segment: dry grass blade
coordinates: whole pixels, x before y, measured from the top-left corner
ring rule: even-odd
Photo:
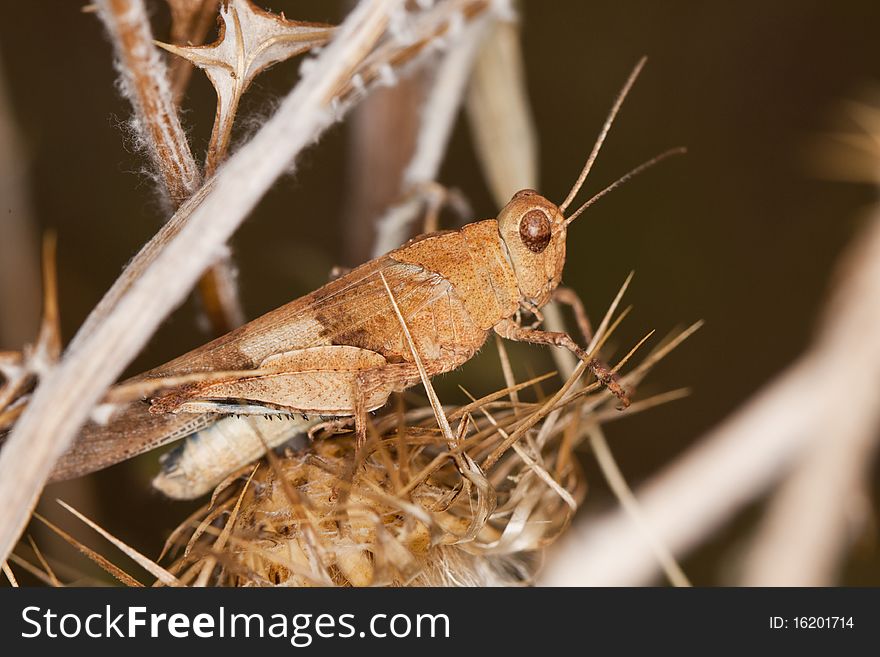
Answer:
[[[10,585],[17,588],[18,586],[18,582],[7,561],[2,562],[2,570],[5,575],[10,583]]]
[[[190,553],[203,533],[207,531],[210,527],[218,518],[229,510],[229,506],[233,503],[234,498],[230,498],[223,503],[216,506],[211,505],[206,511],[201,514],[202,519],[198,524],[187,542],[182,556],[187,557]],[[191,521],[199,517],[195,514],[179,525],[172,535],[181,533],[190,527]]]
[[[111,534],[69,505],[61,500],[56,500],[61,506],[97,532],[164,584],[171,586],[178,586],[179,582],[176,577],[160,566],[133,548]]]
[[[179,545],[184,531],[190,527],[197,519],[204,517],[207,512],[213,507],[214,499],[210,502],[199,507],[174,529],[165,541],[158,557],[156,561],[162,561],[166,554],[169,554],[171,550]]]
[[[601,342],[605,339],[606,332],[613,316],[616,312],[618,307],[634,276],[634,271],[630,271],[608,308],[594,334],[593,340],[587,348],[587,352],[593,352],[600,347]]]
[[[626,381],[628,377],[636,377],[641,376],[685,341],[704,325],[703,320],[698,320],[675,336],[675,337],[654,350],[628,375],[623,379]]]
[[[580,362],[573,371],[560,390],[547,400],[539,410],[532,414],[489,455],[483,462],[482,466],[485,471],[491,469],[511,446],[523,437],[525,433],[551,412],[568,391],[578,380],[586,369],[586,362]]]
[[[43,568],[49,579],[52,586],[57,587],[61,586],[60,582],[46,560],[33,539],[29,534],[28,536],[28,541],[33,551]]]
[[[506,385],[510,392],[510,399],[514,406],[519,404],[518,390],[516,384],[515,378],[508,353],[504,342],[499,335],[495,334],[495,339],[496,347],[498,352],[504,378]]]
[[[656,331],[652,329],[649,333],[644,336],[611,370],[612,373],[617,373],[632,357],[640,347],[644,345],[645,342],[652,337],[655,332]]]
[[[637,525],[644,539],[648,542],[658,561],[672,584],[678,587],[691,587],[690,581],[666,545],[658,536],[656,530],[652,527],[642,511],[638,501],[626,481],[616,461],[604,436],[596,426],[588,431],[589,443],[596,458],[609,485],[625,511]]]
[[[415,363],[418,369],[422,382],[438,423],[447,441],[451,447],[455,447],[457,442],[442,406],[434,389],[414,342],[409,328],[383,272],[380,269],[379,274],[395,314],[398,320]]]
[[[689,586],[690,582],[668,548],[658,536],[647,520],[613,456],[604,433],[597,424],[588,428],[589,443],[606,480],[626,513],[638,529],[641,537],[650,547],[653,555],[673,584],[677,586]],[[591,353],[610,336],[609,323],[614,328],[619,322],[611,323],[611,319],[616,311],[633,277],[633,272],[630,272],[605,314],[595,334],[589,349]],[[641,364],[645,371],[695,331],[702,324],[698,322],[669,344],[667,349],[658,349]],[[634,348],[621,362],[621,366],[634,352]],[[650,334],[637,345],[637,349]]]
[[[556,372],[549,372],[549,373],[535,377],[515,385],[506,387],[477,399],[471,403],[460,407],[456,409],[448,415],[449,419],[454,420],[473,412],[481,407],[486,405],[512,393],[517,393],[527,388],[535,386],[541,382],[556,376]]]
[[[513,443],[512,447],[517,454],[531,470],[555,492],[570,506],[573,511],[577,511],[577,503],[571,494],[560,485],[545,468],[540,465],[523,449],[518,444]],[[509,439],[509,434],[499,426],[492,414],[483,406],[480,411],[498,431],[502,438]],[[474,397],[464,389],[465,394],[473,401],[476,401]]]
[[[38,374],[42,373],[41,369],[54,364],[60,356],[62,348],[59,310],[58,304],[57,267],[57,235],[53,232],[49,232],[44,237],[42,247],[42,267],[43,289],[42,317],[36,346],[30,356],[38,362],[34,369]]]
[[[453,458],[461,475],[478,490],[477,508],[470,525],[461,540],[463,542],[471,541],[482,528],[495,507],[496,501],[495,491],[490,485],[479,466],[466,454],[454,453]],[[408,346],[418,369],[425,390],[435,414],[436,419],[450,448],[455,449],[460,441],[453,433],[447,417],[425,369],[405,319],[383,273],[380,270],[380,276],[391,304],[405,337]]]
[[[77,550],[121,583],[130,587],[142,587],[143,585],[138,581],[97,552],[86,546],[69,534],[55,525],[39,514],[35,513],[34,517],[43,523],[52,531]]]
[[[49,577],[46,573],[35,566],[26,560],[14,553],[10,553],[9,561],[15,564],[48,586],[55,586],[53,579]]]
[[[217,538],[213,546],[215,551],[220,551],[225,547],[235,522],[238,516],[239,510],[243,499],[253,478],[260,466],[259,462],[253,469],[241,491],[222,531]],[[216,564],[216,559],[210,556],[203,566],[195,585],[197,587],[202,587],[206,586],[209,578]]]

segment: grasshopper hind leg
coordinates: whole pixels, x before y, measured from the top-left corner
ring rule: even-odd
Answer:
[[[267,419],[280,418],[294,418],[298,412],[277,405],[256,403],[243,399],[236,400],[228,399],[208,400],[205,400],[194,400],[182,403],[175,409],[175,413],[208,413],[220,415],[243,416],[262,416]],[[308,415],[303,418],[308,420]]]

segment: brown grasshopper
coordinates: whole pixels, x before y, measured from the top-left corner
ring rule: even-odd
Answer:
[[[645,60],[635,67],[614,103],[583,170],[565,200],[559,206],[532,190],[518,191],[496,218],[470,223],[459,229],[422,235],[312,292],[164,365],[119,385],[129,393],[139,390],[138,398],[119,404],[106,423],[91,421],[55,467],[52,480],[67,479],[94,471],[175,440],[189,436],[183,451],[165,462],[165,471],[154,484],[172,497],[193,497],[208,491],[228,473],[316,422],[294,416],[354,417],[356,428],[365,413],[382,407],[392,393],[419,383],[419,371],[389,296],[390,291],[410,331],[414,345],[429,377],[454,370],[474,356],[492,331],[510,340],[563,347],[585,361],[594,375],[626,405],[627,394],[605,366],[582,349],[567,333],[546,331],[522,324],[523,311],[541,320],[540,308],[556,297],[572,304],[577,298],[559,289],[566,255],[566,235],[569,224],[597,199],[634,175],[676,151],[670,151],[643,164],[591,198],[567,218],[564,214],[583,184],[622,103]]]

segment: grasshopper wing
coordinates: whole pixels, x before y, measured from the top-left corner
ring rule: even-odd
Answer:
[[[269,356],[306,348],[334,345],[348,345],[374,351],[392,363],[409,360],[409,350],[379,274],[384,275],[405,317],[409,320],[425,313],[438,315],[438,335],[463,330],[468,319],[449,282],[441,276],[416,265],[401,263],[387,255],[360,266],[342,277],[166,364],[125,382],[127,386],[142,380],[204,372],[257,369]],[[149,399],[140,399],[119,405],[106,423],[91,421],[85,425],[71,448],[57,463],[51,481],[73,478],[101,469],[179,439],[208,426],[221,417],[215,413],[151,413]],[[417,340],[417,347],[427,359],[437,355],[436,340]]]

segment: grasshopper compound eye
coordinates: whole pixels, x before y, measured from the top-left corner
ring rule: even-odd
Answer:
[[[524,245],[531,251],[537,254],[544,251],[549,243],[551,238],[551,224],[549,219],[543,211],[537,209],[533,209],[526,213],[521,220],[519,230],[520,237]]]

